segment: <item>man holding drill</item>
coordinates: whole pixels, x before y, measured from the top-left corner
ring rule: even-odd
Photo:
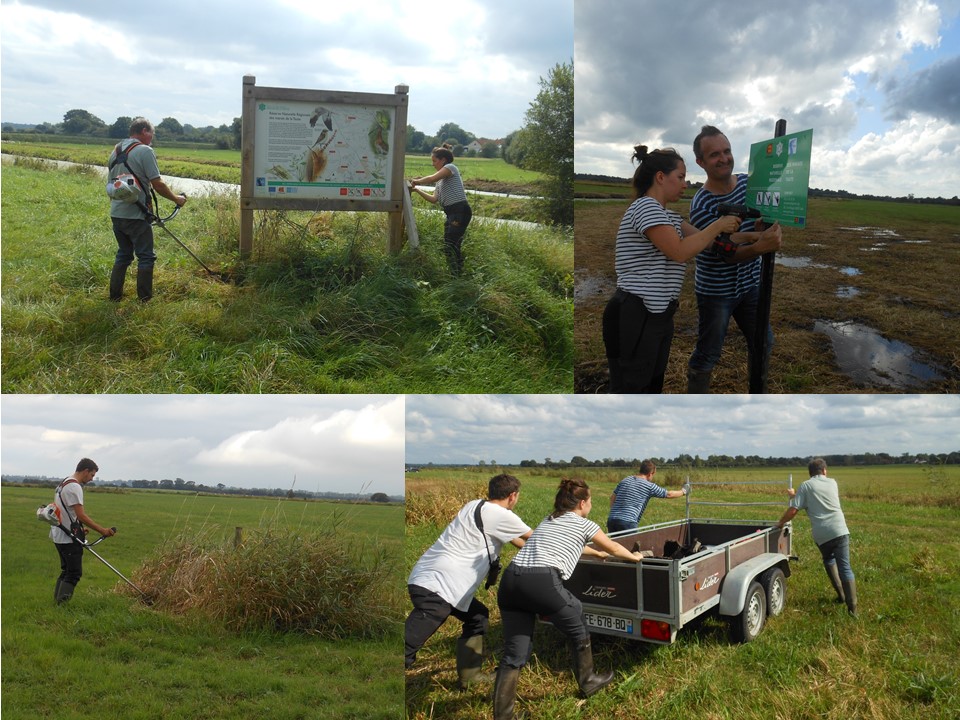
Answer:
[[[730,318],[734,319],[747,340],[749,364],[759,361],[754,343],[760,285],[761,255],[778,250],[782,243],[782,232],[779,223],[757,232],[754,219],[744,218],[739,232],[701,252],[696,259],[695,286],[699,317],[698,339],[688,364],[688,393],[708,393],[712,371],[720,357]],[[707,181],[695,195],[690,206],[690,223],[701,230],[720,217],[718,206],[722,204],[744,205],[746,197],[747,174],[733,174],[734,161],[729,140],[714,126],[703,126],[693,145],[696,162],[707,173]],[[767,353],[772,345],[773,335],[768,325]]]

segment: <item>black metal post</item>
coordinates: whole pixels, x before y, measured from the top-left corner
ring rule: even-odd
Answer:
[[[763,255],[761,259],[761,271],[756,328],[753,345],[755,349],[753,356],[753,362],[749,363],[749,393],[754,394],[767,394],[768,373],[769,367],[767,333],[770,318],[775,258],[775,252],[770,252]],[[786,134],[786,119],[779,119],[776,124],[774,137],[780,137]]]

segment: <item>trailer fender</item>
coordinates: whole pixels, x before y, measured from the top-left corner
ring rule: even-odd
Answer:
[[[786,556],[780,553],[764,553],[744,562],[730,571],[723,580],[720,592],[719,614],[723,616],[735,616],[740,614],[743,610],[748,589],[753,580],[770,567],[779,565],[784,569],[784,573],[789,575],[789,562]]]

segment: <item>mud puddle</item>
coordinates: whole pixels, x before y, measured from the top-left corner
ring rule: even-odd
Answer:
[[[874,329],[852,322],[834,322],[815,320],[813,331],[826,334],[831,339],[837,363],[841,371],[858,383],[870,386],[879,386],[901,390],[916,389],[928,383],[944,379],[936,365],[922,361],[912,347],[899,341],[885,339]]]
[[[576,269],[574,276],[574,299],[575,303],[592,299],[602,298],[607,299],[613,294],[616,289],[615,283],[611,280],[607,278],[588,274],[586,270],[582,269]]]

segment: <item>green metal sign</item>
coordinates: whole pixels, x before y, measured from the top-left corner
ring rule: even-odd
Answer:
[[[772,222],[779,221],[783,226],[805,227],[807,212],[807,200],[813,129],[771,139],[751,145],[746,204],[760,211],[765,221]]]

